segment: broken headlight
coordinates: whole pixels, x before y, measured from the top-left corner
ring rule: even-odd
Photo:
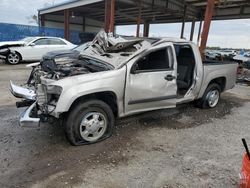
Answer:
[[[48,94],[53,94],[60,95],[62,91],[62,87],[55,85],[47,85],[46,88]]]
[[[44,114],[50,114],[55,110],[57,102],[58,102],[60,95],[62,92],[62,87],[55,85],[47,85],[45,86],[46,88],[46,102],[42,103],[40,101],[40,108],[39,108],[42,112]]]

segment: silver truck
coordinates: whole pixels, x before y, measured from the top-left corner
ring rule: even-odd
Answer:
[[[205,108],[212,108],[216,106],[220,98],[220,93],[226,90],[233,88],[235,84],[237,63],[222,63],[214,61],[202,61],[198,47],[194,43],[182,39],[166,38],[149,38],[115,37],[109,35],[102,31],[97,35],[93,41],[86,44],[80,53],[73,50],[71,51],[56,52],[45,55],[39,63],[35,63],[28,65],[32,70],[31,74],[26,84],[23,87],[10,83],[10,90],[15,97],[22,98],[22,101],[16,103],[17,107],[30,106],[21,114],[19,122],[21,126],[39,126],[40,121],[47,121],[52,118],[62,122],[65,129],[66,137],[72,145],[78,145],[94,143],[105,139],[111,136],[116,118],[123,117],[142,112],[168,108],[174,108],[178,104],[194,101],[198,107]]]

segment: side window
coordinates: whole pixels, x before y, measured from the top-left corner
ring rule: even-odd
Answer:
[[[137,63],[133,66],[136,66],[135,70],[138,71],[146,71],[146,72],[159,70],[163,70],[171,68],[171,59],[172,53],[171,48],[164,48],[150,53],[138,60]]]
[[[34,44],[37,45],[48,45],[48,39],[39,39],[35,41]]]
[[[63,41],[59,39],[48,39],[49,43],[49,45],[65,45],[67,44]]]

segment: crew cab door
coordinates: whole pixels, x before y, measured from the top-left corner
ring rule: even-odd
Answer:
[[[177,75],[177,68],[176,59],[174,55],[174,48],[172,44],[166,44],[159,46],[153,48],[136,59],[131,61],[127,65],[127,75],[125,93],[125,114],[138,113],[136,112],[146,111],[164,108],[170,108],[176,106],[177,91],[177,85],[176,81]]]

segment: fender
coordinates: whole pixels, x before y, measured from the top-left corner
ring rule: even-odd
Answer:
[[[100,73],[95,74],[95,73],[66,78],[56,82],[52,85],[57,85],[63,88],[62,92],[57,103],[57,105],[53,114],[55,117],[59,117],[60,114],[69,110],[71,106],[78,98],[91,94],[102,92],[113,92],[117,96],[118,112],[119,114],[123,112],[123,103],[124,87],[126,71],[125,65],[123,68],[117,70]]]

